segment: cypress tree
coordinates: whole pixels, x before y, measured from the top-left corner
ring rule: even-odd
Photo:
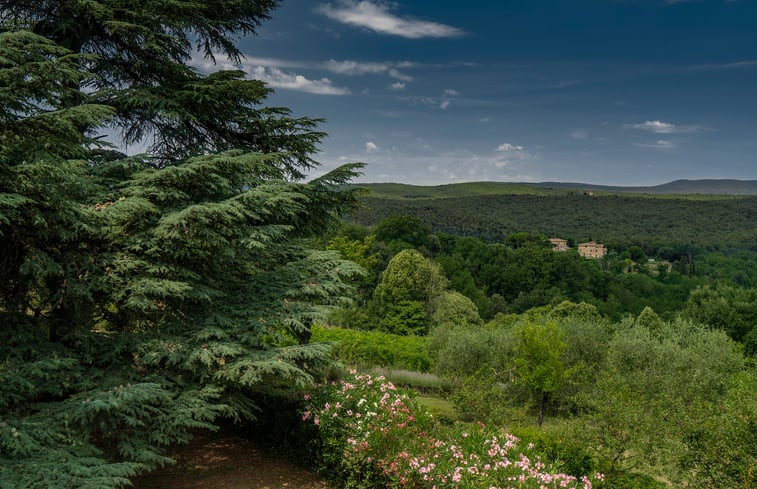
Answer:
[[[232,35],[254,33],[278,2],[262,0],[174,1],[84,0],[0,1],[0,487],[28,488],[125,487],[130,476],[170,463],[164,448],[190,440],[193,428],[213,428],[218,418],[254,419],[256,397],[267,390],[307,384],[328,362],[326,346],[308,343],[310,323],[350,292],[344,279],[360,271],[354,264],[340,260],[336,253],[313,250],[309,240],[355,204],[355,196],[340,186],[355,176],[360,165],[350,164],[308,182],[304,176],[318,164],[311,157],[324,134],[316,130],[318,119],[290,117],[289,109],[263,106],[270,89],[234,70],[203,75],[186,65],[195,47],[208,57],[218,53],[239,57]],[[146,154],[125,156],[103,141],[103,133],[116,130],[126,142],[152,141]]]

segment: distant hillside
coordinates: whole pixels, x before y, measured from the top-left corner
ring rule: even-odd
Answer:
[[[368,189],[370,197],[385,199],[431,199],[489,195],[535,195],[566,194],[562,188],[556,191],[545,187],[516,183],[494,182],[470,182],[435,186],[421,186],[398,183],[380,183],[356,184],[355,186]]]
[[[540,188],[557,189],[555,188],[590,190],[620,193],[661,194],[690,194],[739,195],[757,195],[757,180],[708,179],[700,180],[688,180],[682,179],[660,185],[654,186],[646,186],[629,187],[596,185],[584,183],[547,182],[535,183],[524,183],[523,185]]]
[[[689,195],[693,196],[710,195],[757,195],[757,180],[712,180],[679,180],[656,186],[642,186],[632,187],[597,185],[585,183],[567,182],[516,183],[498,182],[472,182],[433,186],[421,186],[398,183],[372,183],[355,185],[369,189],[371,197],[386,199],[430,199],[490,195],[565,195],[571,192],[630,193],[653,195]]]
[[[725,195],[689,193],[704,185],[714,190],[723,190],[728,184],[717,186],[700,182],[675,182],[654,188],[661,192],[667,187],[671,192],[685,188],[686,195],[670,193],[630,193],[618,191],[609,192],[606,187],[592,187],[579,184],[547,184],[543,187],[534,185],[486,182],[427,187],[396,184],[377,184],[361,185],[370,191],[363,199],[365,206],[348,217],[349,221],[373,226],[387,216],[397,214],[414,216],[438,232],[479,237],[491,241],[500,241],[511,232],[528,231],[580,241],[597,240],[618,249],[634,244],[655,244],[696,245],[710,247],[729,246],[746,247],[757,251],[757,195]]]

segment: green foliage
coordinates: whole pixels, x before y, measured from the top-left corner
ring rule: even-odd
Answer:
[[[313,250],[310,240],[356,204],[355,194],[343,188],[361,165],[346,165],[306,183],[303,175],[317,164],[310,157],[323,134],[314,130],[317,119],[290,119],[288,109],[260,107],[270,89],[236,71],[202,75],[186,65],[194,41],[207,56],[214,52],[238,55],[231,36],[254,32],[277,2],[210,1],[88,2],[0,2],[0,325],[0,486],[18,488],[125,487],[131,475],[168,463],[166,447],[190,440],[193,429],[212,428],[217,418],[253,419],[256,399],[269,390],[309,385],[330,363],[328,345],[307,343],[313,321],[324,317],[352,291],[348,283],[361,269],[332,251]],[[100,140],[108,130],[117,132],[128,144],[152,137],[151,153],[125,158]]]
[[[334,351],[337,359],[348,365],[390,367],[428,372],[431,366],[431,360],[426,351],[427,339],[422,337],[392,334],[376,331],[361,331],[349,329],[314,326],[312,332],[311,342],[337,342]]]
[[[483,368],[481,370],[471,375],[458,379],[450,398],[462,420],[483,422],[490,426],[505,426],[510,430],[528,423],[528,414],[526,408],[513,402],[513,392],[502,382],[503,378],[495,370]]]
[[[653,309],[647,306],[641,312],[636,319],[636,324],[651,331],[656,331],[663,327],[663,322],[661,318],[655,313]]]
[[[380,282],[373,293],[378,315],[382,317],[380,327],[386,331],[397,334],[426,334],[431,324],[442,321],[458,321],[473,317],[479,321],[475,306],[466,297],[445,291],[449,283],[438,265],[414,250],[403,250],[392,258],[382,276]]]
[[[472,375],[484,368],[493,369],[503,376],[514,348],[514,340],[512,335],[508,330],[477,327],[448,327],[435,327],[430,333],[428,346],[430,355],[436,364],[436,369],[440,374],[453,378],[462,378]]]
[[[731,377],[743,367],[743,360],[736,346],[724,333],[707,329],[684,321],[664,323],[662,328],[652,331],[641,325],[625,326],[617,333],[608,346],[607,364],[599,376],[594,390],[586,390],[578,399],[588,411],[588,415],[577,419],[578,425],[573,434],[595,450],[599,460],[609,471],[624,470],[641,467],[651,470],[661,461],[666,461],[670,472],[665,476],[673,478],[681,476],[670,469],[670,462],[676,460],[684,451],[683,441],[688,430],[702,422],[701,404],[720,402],[726,395]]]
[[[430,299],[431,319],[433,324],[437,327],[448,327],[474,325],[481,325],[482,321],[478,313],[478,309],[472,300],[458,292],[444,291]]]
[[[512,433],[520,438],[525,442],[533,443],[536,449],[544,455],[546,459],[559,463],[560,469],[567,473],[577,477],[595,471],[593,459],[587,448],[571,437],[563,436],[559,429],[555,430],[547,430],[530,426],[524,426],[511,429]],[[601,487],[607,487],[604,482]]]
[[[351,240],[345,236],[340,235],[332,238],[327,245],[327,249],[338,250],[344,259],[349,260],[363,267],[367,272],[364,282],[369,283],[373,283],[376,272],[376,268],[380,259],[377,253],[370,253],[376,236],[370,235],[366,236],[361,240]]]
[[[310,396],[302,419],[318,427],[311,442],[314,447],[313,453],[324,469],[342,487],[416,487],[420,488],[455,487],[470,489],[485,487],[503,487],[515,480],[525,488],[589,487],[593,482],[584,476],[580,479],[561,473],[555,473],[555,467],[530,445],[507,433],[480,425],[446,425],[436,422],[413,397],[397,391],[395,386],[381,377],[359,374],[349,376],[340,382],[325,385]],[[380,473],[384,480],[376,478]]]
[[[375,226],[375,235],[378,240],[387,243],[398,252],[408,247],[419,248],[428,248],[430,244],[429,235],[431,235],[431,229],[423,224],[417,219],[411,217],[400,215],[393,215],[383,219]]]
[[[397,302],[386,303],[383,308],[384,317],[379,321],[379,327],[383,330],[393,334],[406,335],[425,335],[429,329],[429,321],[427,317],[427,308],[424,302],[408,300],[401,300]]]
[[[650,476],[642,473],[634,472],[615,472],[607,475],[602,485],[603,488],[612,489],[665,489],[670,486],[663,482],[656,480]]]
[[[441,293],[448,286],[448,281],[437,265],[414,250],[403,250],[392,258],[387,267],[375,292],[376,299],[384,306],[401,301],[416,301],[425,304],[433,297]]]
[[[757,328],[757,289],[745,289],[724,285],[713,287],[707,285],[699,287],[692,291],[682,312],[683,316],[726,332],[732,338],[737,341],[744,342],[747,338],[752,339]],[[757,351],[757,344],[752,341],[746,344],[748,353],[754,355]]]
[[[705,412],[700,423],[691,427],[685,438],[686,451],[678,460],[683,469],[692,474],[693,483],[699,487],[729,487],[740,488],[753,487],[757,482],[757,454],[754,449],[757,444],[757,372],[753,365],[750,370],[742,373],[734,378],[727,396],[720,402],[705,405]]]
[[[573,375],[574,370],[566,366],[562,357],[568,345],[564,340],[564,334],[553,321],[543,325],[526,323],[516,327],[512,332],[516,340],[514,347],[514,355],[512,361],[516,382],[524,386],[530,394],[534,402],[538,404],[539,413],[537,423],[540,427],[543,420],[544,413],[551,399]]]
[[[423,196],[410,199],[402,199],[368,196],[363,199],[366,206],[351,216],[352,221],[366,225],[374,225],[389,215],[403,215],[413,217],[436,232],[478,237],[493,242],[500,242],[504,236],[524,231],[562,237],[578,243],[593,239],[620,250],[644,243],[660,246],[678,245],[690,247],[692,242],[704,247],[735,246],[752,249],[757,239],[757,219],[752,211],[756,205],[757,197],[751,196],[705,198],[695,199],[684,196],[605,195],[590,197],[569,194],[567,190],[540,195],[526,194],[479,195],[467,192],[446,198],[431,198]]]

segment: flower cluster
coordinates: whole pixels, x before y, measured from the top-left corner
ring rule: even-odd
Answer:
[[[392,485],[400,487],[439,489],[446,488],[561,488],[592,489],[592,480],[586,477],[578,478],[557,472],[542,462],[532,445],[525,445],[516,437],[482,425],[458,425],[451,427],[440,425],[408,395],[398,391],[393,384],[380,377],[352,372],[348,379],[322,386],[311,396],[305,396],[309,404],[302,417],[303,421],[311,422],[318,426],[321,435],[329,438],[328,446],[341,451],[341,455],[347,465],[370,464],[385,475]],[[601,474],[595,474],[593,480],[601,480]]]

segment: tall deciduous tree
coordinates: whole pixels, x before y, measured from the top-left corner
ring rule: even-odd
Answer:
[[[538,407],[537,425],[541,426],[547,406],[555,393],[559,391],[572,374],[574,370],[567,367],[562,356],[567,347],[563,334],[554,322],[549,322],[543,325],[532,323],[526,323],[517,327],[512,333],[516,339],[514,357],[512,361],[517,382],[525,387]]]
[[[189,439],[193,428],[212,428],[219,415],[243,420],[255,417],[255,398],[268,390],[308,383],[328,361],[326,346],[307,344],[310,323],[346,293],[345,278],[358,270],[333,252],[313,251],[307,241],[355,203],[353,194],[339,190],[360,165],[348,165],[307,183],[303,176],[316,165],[310,156],[323,134],[315,131],[316,119],[290,119],[288,109],[262,107],[268,88],[236,71],[223,71],[205,76],[186,65],[192,53],[191,38],[207,57],[217,53],[240,56],[230,37],[238,33],[252,33],[278,2],[262,0],[177,1],[1,1],[0,6],[0,361],[0,488],[125,487],[131,475],[168,463],[163,448]],[[126,142],[152,140],[149,154],[127,157],[114,151],[98,139],[109,127],[119,129]]]

